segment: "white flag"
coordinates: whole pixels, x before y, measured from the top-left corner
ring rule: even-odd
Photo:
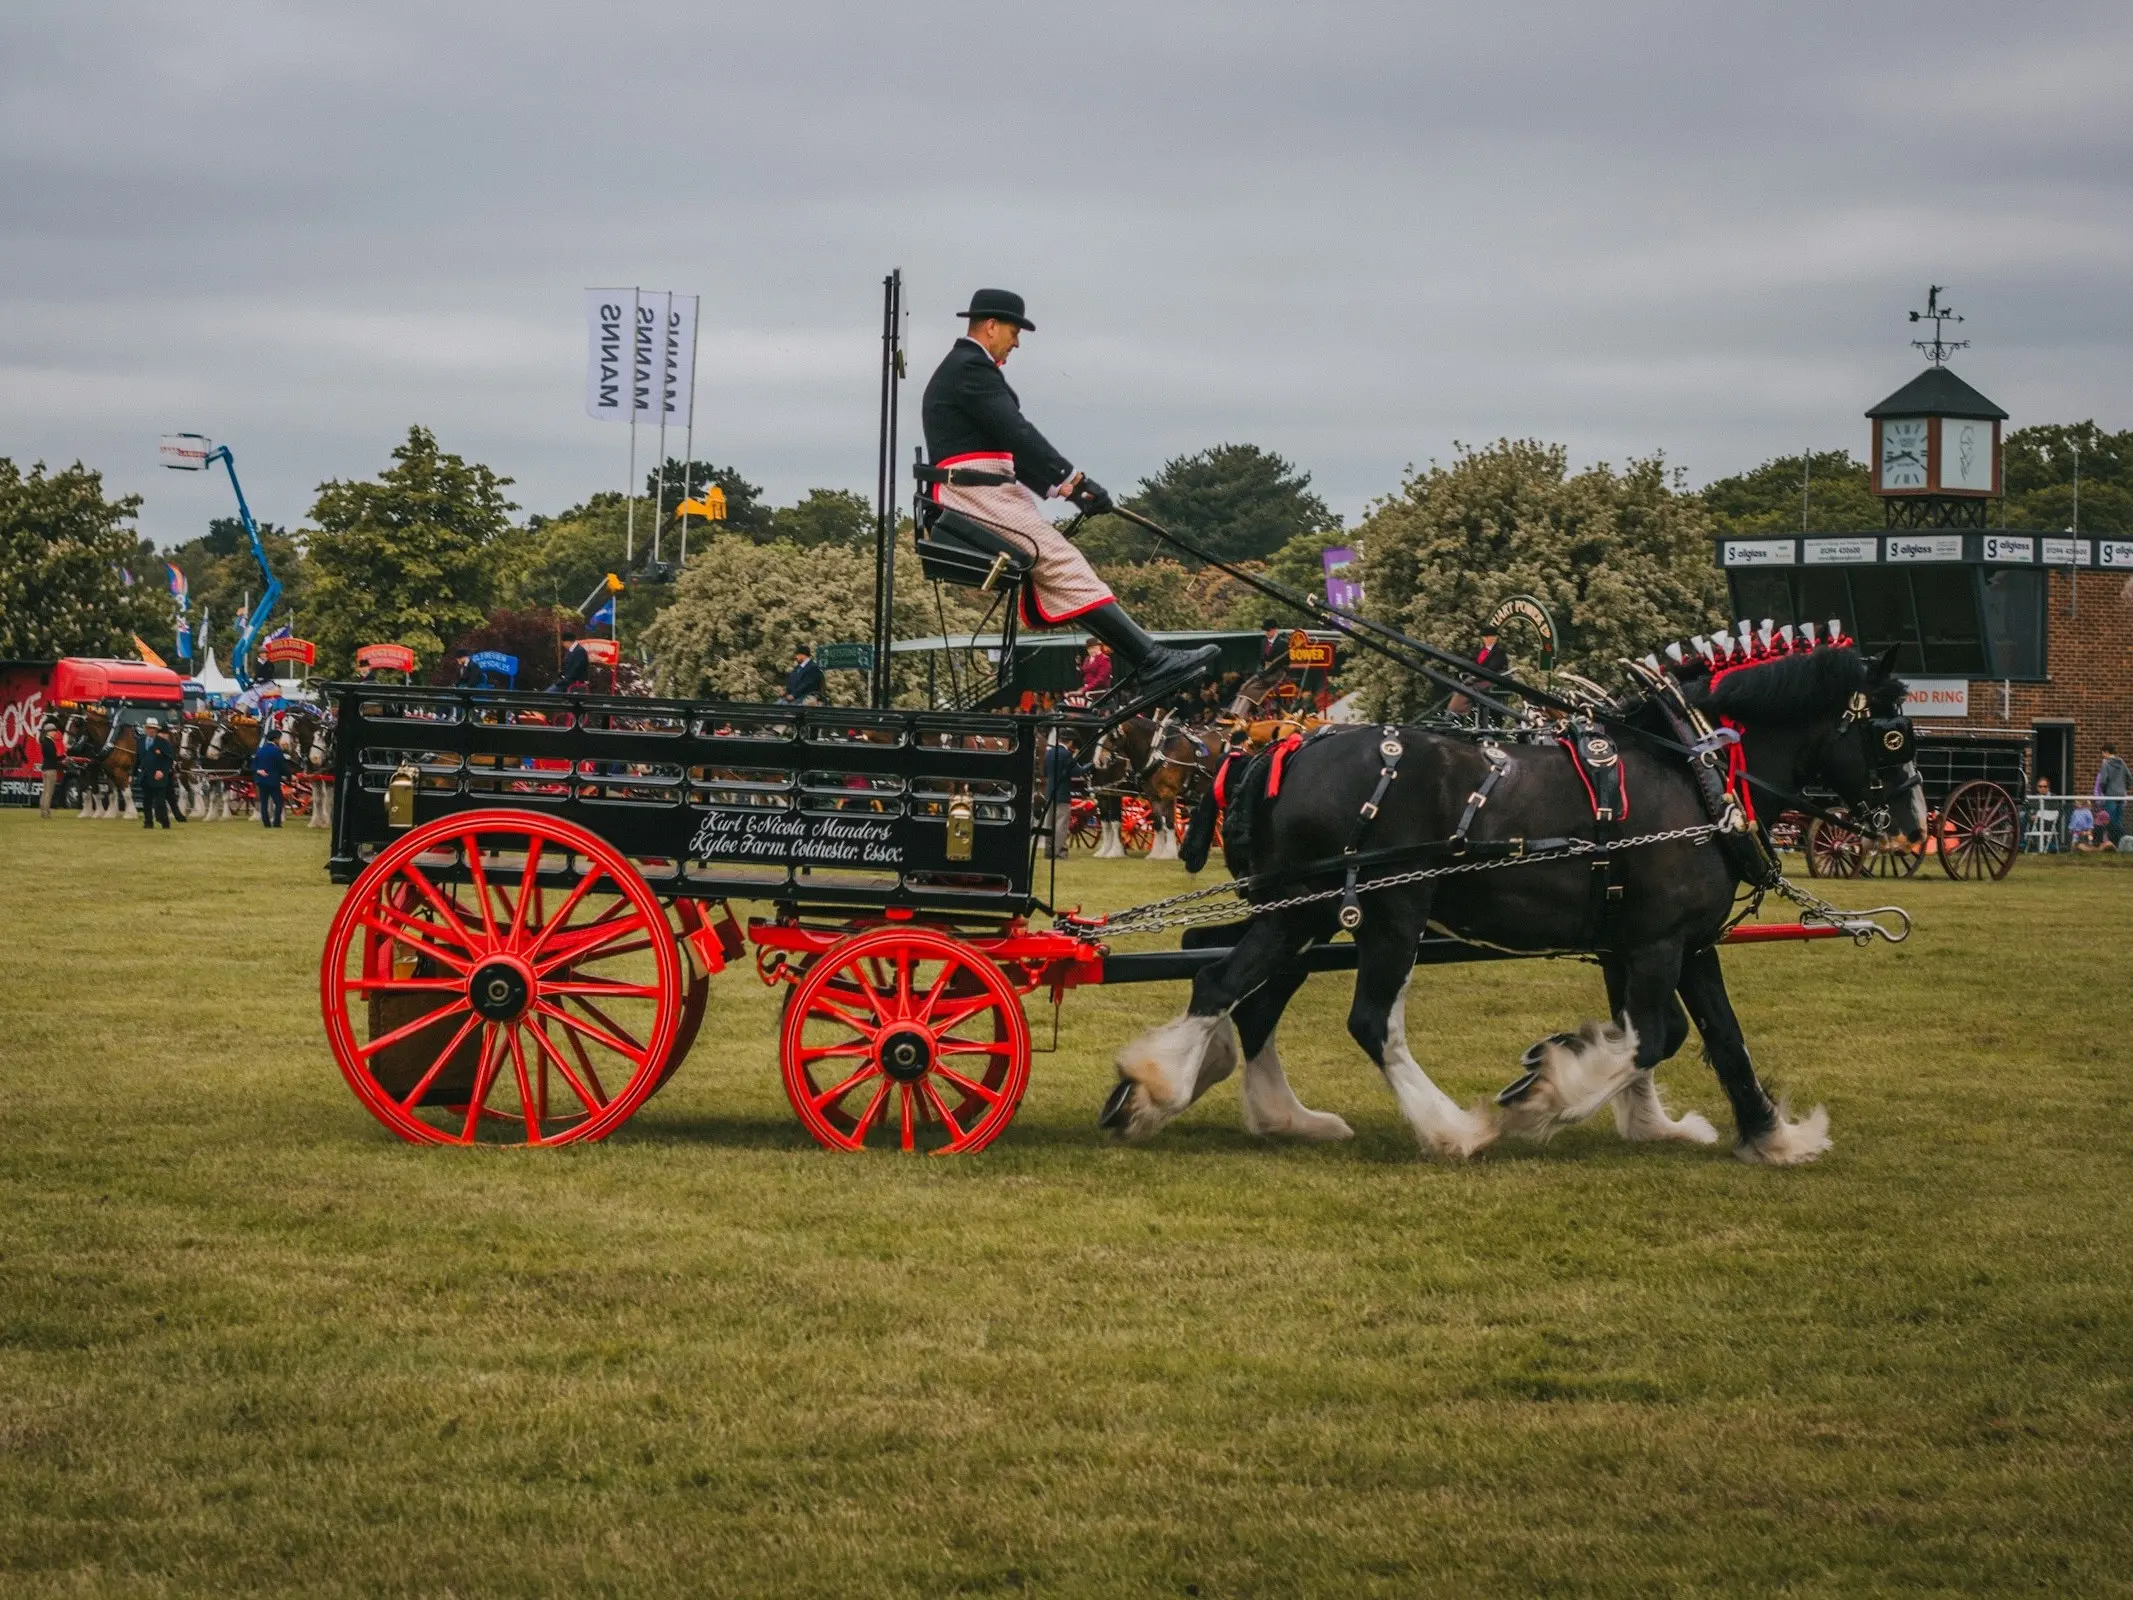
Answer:
[[[659,421],[661,408],[662,364],[660,357],[661,332],[667,321],[671,295],[665,292],[639,291],[637,295],[632,383],[635,421],[655,424]]]
[[[668,301],[662,385],[664,393],[663,410],[665,423],[686,428],[691,420],[693,397],[693,361],[698,309],[698,295],[670,295]]]
[[[588,334],[588,357],[586,399],[587,414],[597,420],[630,421],[631,410],[626,395],[629,331],[637,290],[608,288],[586,290],[585,300]]]

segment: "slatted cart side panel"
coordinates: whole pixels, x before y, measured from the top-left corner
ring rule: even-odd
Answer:
[[[391,838],[387,798],[396,773],[412,773],[417,824],[469,808],[509,807],[562,816],[583,826],[637,862],[663,892],[707,898],[750,898],[838,906],[908,905],[1006,915],[1028,910],[1037,725],[1027,717],[625,699],[607,700],[366,686],[342,695],[340,761],[343,802],[337,814],[333,870],[345,882]],[[972,815],[968,856],[960,859],[949,850],[953,813],[966,802]]]

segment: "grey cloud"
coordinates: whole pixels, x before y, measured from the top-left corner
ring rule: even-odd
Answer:
[[[374,472],[411,420],[511,475],[527,508],[549,511],[624,478],[625,432],[582,417],[580,288],[633,280],[705,296],[698,453],[734,462],[785,499],[812,485],[871,483],[878,278],[905,267],[919,375],[954,335],[951,313],[978,282],[1022,288],[1041,327],[1010,369],[1033,412],[1077,459],[1114,484],[1218,439],[1249,439],[1291,453],[1350,514],[1455,440],[1538,432],[1590,460],[1665,450],[1700,480],[1806,445],[1861,447],[1859,412],[1916,367],[1901,314],[1938,280],[1971,318],[1963,372],[2026,421],[2093,414],[2124,427],[2133,17],[2117,5],[1358,5],[828,6],[293,5],[249,1],[184,12],[133,4],[25,8],[0,65],[0,454],[88,461],[149,496],[144,527],[180,539],[223,506],[208,486],[155,471],[154,435],[187,426],[231,441],[262,515],[300,521],[321,478]]]

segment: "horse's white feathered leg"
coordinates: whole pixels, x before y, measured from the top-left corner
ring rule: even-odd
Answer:
[[[1353,1129],[1337,1114],[1312,1110],[1302,1105],[1288,1081],[1279,1056],[1274,1035],[1270,1034],[1260,1051],[1245,1063],[1243,1071],[1243,1104],[1246,1129],[1258,1136],[1280,1135],[1314,1141],[1331,1141],[1353,1138]]]
[[[1123,845],[1121,823],[1117,821],[1104,821],[1101,825],[1101,836],[1099,844],[1094,854],[1096,859],[1124,859],[1127,853]]]
[[[1636,1073],[1637,1034],[1626,1018],[1617,1026],[1589,1020],[1576,1034],[1557,1034],[1530,1047],[1522,1061],[1528,1071],[1498,1096],[1504,1132],[1544,1143],[1557,1129],[1589,1118],[1628,1086]]]
[[[1737,1143],[1734,1154],[1740,1159],[1751,1164],[1792,1165],[1811,1161],[1832,1147],[1826,1107],[1819,1105],[1797,1122],[1791,1120],[1787,1103],[1781,1098],[1775,1109],[1775,1123],[1765,1134]]]
[[[1130,1141],[1145,1140],[1190,1106],[1201,1095],[1236,1069],[1236,1041],[1227,1013],[1210,1016],[1183,1015],[1146,1032],[1123,1047],[1115,1060],[1121,1083],[1106,1108],[1104,1122]]]
[[[1639,1071],[1613,1102],[1614,1119],[1620,1136],[1630,1142],[1680,1141],[1706,1145],[1717,1143],[1718,1134],[1714,1126],[1701,1114],[1690,1110],[1677,1119],[1669,1117],[1651,1070]]]
[[[1405,1004],[1410,981],[1403,983],[1390,1008],[1382,1071],[1424,1151],[1460,1158],[1471,1156],[1495,1141],[1499,1129],[1494,1107],[1479,1106],[1472,1111],[1464,1110],[1425,1074],[1407,1046],[1405,1030]]]
[[[1173,861],[1179,858],[1176,833],[1159,818],[1155,825],[1151,847],[1145,859],[1149,861]]]

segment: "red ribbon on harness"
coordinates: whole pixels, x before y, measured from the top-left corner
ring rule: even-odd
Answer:
[[[1304,742],[1301,734],[1293,734],[1274,745],[1269,781],[1266,792],[1269,799],[1279,794],[1286,761]]]
[[[1746,761],[1744,743],[1738,738],[1726,747],[1726,792],[1740,804],[1746,820],[1752,825],[1756,820],[1751,787],[1746,781]],[[1721,717],[1720,724],[1738,734],[1744,733],[1739,724],[1728,717]]]
[[[1584,762],[1571,739],[1559,738],[1557,742],[1565,749],[1571,760],[1573,769],[1587,793],[1590,808],[1597,818],[1601,806],[1596,791],[1586,771]],[[1618,772],[1617,782],[1622,804],[1619,820],[1627,820],[1629,813],[1629,792],[1625,773]]]

